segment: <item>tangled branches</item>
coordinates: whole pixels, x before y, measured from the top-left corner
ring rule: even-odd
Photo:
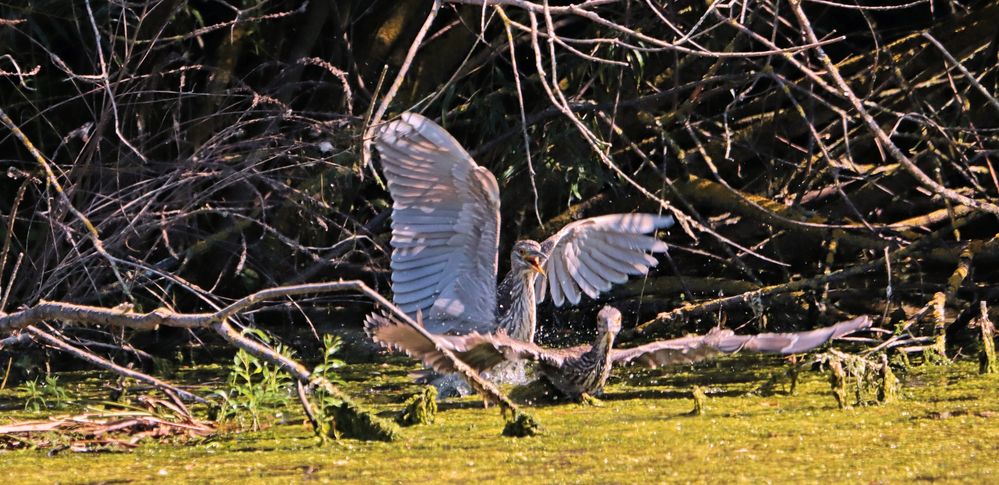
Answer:
[[[139,3],[83,1],[0,7],[0,36],[11,49],[0,58],[3,172],[0,185],[0,311],[12,315],[53,299],[144,314],[157,307],[176,314],[213,314],[264,288],[314,281],[356,278],[383,290],[389,201],[365,135],[399,111],[418,110],[442,120],[501,181],[505,235],[531,234],[580,216],[635,210],[672,212],[683,230],[668,236],[673,250],[658,272],[613,294],[614,303],[636,315],[639,333],[693,331],[725,320],[790,330],[799,321],[838,320],[851,314],[879,313],[898,329],[878,350],[945,353],[947,335],[980,315],[980,302],[997,298],[995,273],[975,270],[999,259],[999,180],[993,160],[999,148],[998,47],[999,2],[887,1],[874,5],[823,0],[701,2],[645,0],[445,0],[434,2],[305,2],[290,0],[201,4],[168,0]],[[131,342],[132,330],[84,338],[72,327],[53,337],[96,355]],[[264,310],[312,323],[303,301],[293,300],[230,317],[237,325],[263,324]],[[335,299],[336,311],[357,323],[369,304]],[[543,326],[589,319],[547,308]],[[0,335],[6,344],[34,341],[23,337]]]

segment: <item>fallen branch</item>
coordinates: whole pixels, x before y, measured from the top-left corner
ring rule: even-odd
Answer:
[[[214,434],[215,428],[209,423],[192,419],[155,400],[147,400],[146,404],[151,406],[149,413],[135,410],[100,413],[93,413],[14,423],[0,426],[0,449],[37,448],[52,448],[56,451],[66,449],[76,452],[90,452],[98,449],[117,448],[134,449],[140,440],[149,437],[158,438],[184,436],[191,438],[199,438]],[[44,433],[58,433],[58,439],[48,439]]]
[[[807,279],[803,279],[759,288],[736,295],[698,302],[692,302],[670,311],[659,313],[655,318],[629,330],[622,331],[620,338],[624,340],[669,324],[681,318],[708,313],[724,309],[748,305],[763,298],[808,289],[818,289],[828,283],[842,280],[876,270],[884,266],[887,261],[894,262],[927,251],[928,247],[937,242],[935,238],[928,235],[903,248],[898,249],[883,256],[865,263],[831,272]],[[948,282],[947,294],[954,295],[965,277],[973,256],[982,253],[991,253],[999,248],[999,237],[984,242],[972,241],[962,252],[961,261]],[[880,350],[896,341],[890,338],[882,344],[868,351],[868,353]],[[930,309],[930,304],[914,317],[910,318],[906,328]]]
[[[59,321],[64,323],[100,325],[141,330],[153,330],[160,326],[190,329],[210,328],[232,344],[258,357],[278,366],[311,388],[321,386],[331,396],[344,402],[342,411],[358,422],[368,422],[386,426],[380,436],[386,437],[393,434],[385,430],[390,429],[388,422],[362,410],[325,378],[315,375],[302,365],[264,345],[242,335],[229,324],[229,319],[265,301],[294,296],[344,291],[359,291],[435,342],[435,338],[396,306],[362,282],[355,280],[276,287],[255,292],[215,312],[195,313],[179,313],[162,307],[146,313],[60,302],[42,302],[38,305],[9,314],[0,313],[0,334],[27,328],[44,321]],[[451,352],[442,346],[437,346],[445,358],[453,361],[455,367],[487,401],[499,404],[502,410],[516,412],[518,407],[488,381],[455,357]],[[97,365],[107,366],[90,359]]]

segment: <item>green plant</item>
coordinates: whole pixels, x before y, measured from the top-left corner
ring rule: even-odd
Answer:
[[[253,430],[259,430],[263,416],[274,410],[274,417],[280,418],[283,414],[280,410],[288,404],[292,380],[290,376],[276,365],[268,363],[241,349],[234,355],[228,378],[229,389],[215,393],[222,401],[216,411],[215,419],[220,422],[235,420],[242,426],[246,426],[248,421]],[[248,329],[246,333],[251,333],[266,343],[270,343],[270,338],[260,330]],[[283,355],[291,357],[292,351],[281,344],[277,344],[274,348]]]
[[[29,410],[30,409],[37,412],[44,408],[47,408],[47,404],[45,400],[44,394],[36,379],[32,381],[26,381],[23,386],[26,394],[24,409]]]
[[[322,386],[317,386],[313,393],[312,398],[315,405],[315,432],[324,443],[330,439],[338,439],[341,431],[337,429],[336,420],[337,412],[344,403],[336,396],[332,395]],[[323,336],[323,345],[322,362],[313,369],[313,376],[322,376],[332,383],[341,383],[338,377],[333,370],[342,366],[345,362],[333,356],[342,348],[342,341],[338,336],[327,334]]]
[[[323,348],[322,363],[316,366],[313,371],[314,375],[322,376],[331,382],[336,383],[341,383],[334,370],[346,365],[341,359],[334,357],[341,349],[343,343],[339,336],[328,334],[323,334]]]
[[[309,418],[312,422],[314,431],[323,443],[345,436],[368,440],[394,441],[398,436],[398,427],[394,424],[364,411],[333,388],[322,384],[320,376],[330,383],[343,384],[333,370],[345,364],[334,356],[340,349],[342,342],[337,336],[325,335],[323,339],[323,352],[322,362],[313,369],[313,384],[317,384],[311,394],[311,409]]]
[[[26,381],[23,386],[26,395],[24,409],[38,412],[49,407],[62,408],[69,400],[68,396],[64,388],[59,385],[58,376],[49,375],[44,378],[44,382],[40,384],[37,378],[31,381]]]

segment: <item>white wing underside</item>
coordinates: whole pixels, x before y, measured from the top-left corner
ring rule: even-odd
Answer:
[[[607,215],[577,221],[567,225],[542,243],[542,251],[548,255],[544,267],[547,277],[538,277],[535,281],[535,289],[539,303],[545,299],[546,290],[550,290],[554,305],[561,306],[566,299],[573,304],[578,304],[583,293],[594,299],[602,292],[608,291],[613,284],[625,283],[629,276],[646,274],[650,267],[657,265],[657,259],[648,253],[666,252],[668,246],[663,241],[644,235],[670,226],[675,222],[672,217],[640,213]]]
[[[499,227],[499,190],[494,176],[474,161],[455,139],[437,124],[418,114],[406,113],[399,119],[385,125],[379,131],[376,141],[390,193],[393,199],[391,276],[394,302],[413,318],[420,311],[426,328],[433,333],[468,333],[473,331],[488,332],[496,327],[496,283]]]

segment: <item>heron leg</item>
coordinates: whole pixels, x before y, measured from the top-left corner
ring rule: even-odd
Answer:
[[[579,403],[582,405],[600,407],[604,405],[603,401],[594,397],[588,393],[584,392],[579,394]]]

